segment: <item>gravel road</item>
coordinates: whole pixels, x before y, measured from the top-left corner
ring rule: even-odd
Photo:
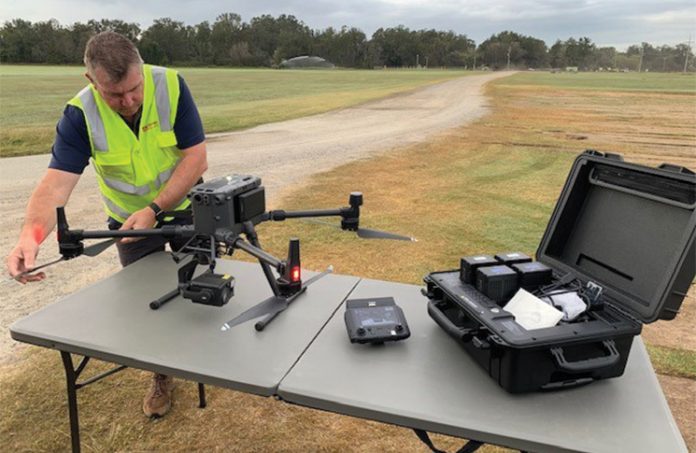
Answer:
[[[208,179],[231,173],[246,173],[261,176],[271,203],[280,196],[281,191],[299,183],[313,174],[331,169],[341,164],[426,140],[430,137],[447,129],[463,125],[479,118],[488,111],[482,88],[486,82],[505,76],[510,73],[492,73],[483,75],[463,77],[385,99],[319,115],[265,125],[238,132],[208,135]],[[42,282],[24,285],[3,279],[0,283],[1,305],[0,314],[0,364],[18,358],[17,352],[24,346],[10,339],[9,326],[16,320],[64,296],[116,272],[119,268],[115,247],[96,258],[82,257],[48,269],[47,278]],[[49,160],[49,155],[3,158],[0,163],[0,232],[0,253],[4,259],[13,247],[23,220],[25,207],[31,192],[44,173]],[[105,219],[91,165],[76,187],[66,208],[71,226],[89,229],[104,229]],[[52,235],[39,255],[39,263],[59,257]]]

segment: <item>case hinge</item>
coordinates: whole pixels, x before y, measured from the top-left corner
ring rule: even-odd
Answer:
[[[621,308],[618,304],[614,304],[610,302],[606,299],[604,304],[610,307],[614,310],[618,312],[622,315],[626,317],[630,320],[638,324],[642,325],[644,323],[643,322],[624,309]]]

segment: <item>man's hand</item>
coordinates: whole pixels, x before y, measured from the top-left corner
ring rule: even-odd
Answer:
[[[39,250],[39,245],[34,238],[20,238],[16,246],[7,257],[7,265],[10,275],[14,277],[35,268],[35,260]],[[43,280],[46,276],[44,272],[38,272],[40,273],[23,275],[16,280],[23,284],[29,282]]]
[[[119,230],[132,230],[152,228],[156,223],[156,219],[154,211],[150,207],[146,207],[132,214],[123,224]],[[119,241],[122,243],[132,243],[143,238],[131,237],[129,238],[123,238]]]

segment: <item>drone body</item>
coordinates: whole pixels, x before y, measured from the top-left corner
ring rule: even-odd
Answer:
[[[262,216],[265,212],[265,191],[260,178],[247,175],[233,175],[212,180],[195,186],[187,196],[191,202],[194,223],[197,234],[206,235],[214,235],[220,230],[240,235],[243,231],[243,222],[250,222],[255,225],[261,222]]]

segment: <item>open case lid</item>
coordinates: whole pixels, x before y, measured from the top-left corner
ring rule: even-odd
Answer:
[[[599,153],[590,149],[575,160],[536,254],[537,259],[564,274],[570,272],[583,282],[592,281],[602,286],[609,301],[644,322],[674,318],[696,273],[696,176],[687,169],[665,164],[657,168],[625,163],[619,155]]]

